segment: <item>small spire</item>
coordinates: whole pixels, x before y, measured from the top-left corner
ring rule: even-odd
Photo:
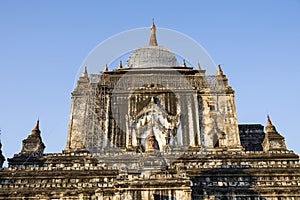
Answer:
[[[153,130],[153,126],[154,122],[153,123],[154,118],[153,109],[153,105],[152,107],[151,120],[149,125],[150,131],[148,136],[147,137],[145,144],[145,152],[148,153],[154,152],[158,150],[159,150],[159,146],[158,141],[157,141]]]
[[[152,95],[151,99],[151,103],[154,103],[154,97]],[[153,105],[152,107],[152,112],[153,110]]]
[[[34,128],[31,133],[31,135],[35,135],[40,134],[39,123],[39,119],[38,119]]]
[[[85,65],[82,75],[82,77],[88,77],[87,67]]]
[[[103,72],[107,72],[108,70],[108,65],[106,64],[104,69]]]
[[[223,75],[223,72],[221,68],[220,64],[218,65],[217,74],[219,75]]]
[[[122,61],[120,61],[119,64],[118,69],[122,69],[123,68],[122,63]]]
[[[146,153],[150,153],[154,152],[159,151],[159,146],[158,141],[157,141],[153,130],[153,126],[151,124],[150,128],[150,132],[148,136],[147,137],[145,144],[145,151]]]
[[[199,72],[201,70],[201,66],[199,62],[198,65],[197,64],[198,67]]]
[[[155,137],[153,129],[153,125],[151,124],[150,128],[150,132],[148,137]]]
[[[1,154],[2,143],[1,142],[1,138],[0,140],[0,152]],[[0,130],[0,136],[1,134],[1,128]]]
[[[272,123],[269,115],[267,115],[267,124],[265,128],[266,132],[277,132],[276,128]]]
[[[273,126],[273,124],[272,123],[269,115],[267,115],[267,126]]]
[[[187,67],[185,59],[183,59],[182,66],[183,67]]]
[[[150,37],[149,46],[158,46],[156,36],[156,27],[154,23],[154,19],[152,19],[151,33]]]
[[[32,130],[39,130],[39,118],[36,123],[35,128]]]

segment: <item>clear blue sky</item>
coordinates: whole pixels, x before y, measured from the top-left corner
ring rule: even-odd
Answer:
[[[78,69],[86,56],[96,45],[110,36],[129,29],[150,26],[152,18],[155,18],[157,26],[176,30],[186,34],[193,38],[207,50],[215,62],[222,65],[223,69],[236,93],[236,104],[239,123],[257,123],[266,124],[266,115],[269,113],[279,132],[285,137],[288,148],[300,153],[299,106],[300,68],[299,64],[300,52],[300,1],[295,0],[283,1],[231,1],[135,1],[83,1],[59,0],[37,1],[29,0],[25,1],[0,1],[0,8],[0,114],[0,127],[2,131],[1,139],[5,156],[12,157],[14,153],[20,153],[22,139],[27,137],[39,116],[43,139],[46,146],[46,152],[60,152],[65,148],[70,105],[70,96]]]

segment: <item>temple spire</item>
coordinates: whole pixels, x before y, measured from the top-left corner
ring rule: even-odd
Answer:
[[[39,123],[39,119],[38,119],[34,128],[31,133],[31,135],[33,135],[40,134]]]
[[[285,140],[283,136],[277,131],[275,126],[272,123],[269,115],[267,115],[267,124],[265,128],[265,133],[266,133],[263,141],[262,144],[264,151],[282,150],[286,150]]]
[[[153,111],[152,109],[151,119],[150,130],[149,134],[146,139],[145,146],[145,151],[146,153],[150,153],[154,152],[159,151],[159,145],[157,140],[156,139],[153,129],[153,122],[154,118]]]
[[[39,130],[39,118],[36,123],[36,125],[34,129],[35,130]]]
[[[183,59],[182,66],[183,67],[187,67],[185,59]]]
[[[104,69],[103,72],[107,72],[108,70],[108,65],[106,64]]]
[[[122,61],[120,61],[119,64],[118,69],[122,69],[123,68],[122,63]]]
[[[149,46],[158,46],[156,36],[156,27],[154,23],[154,18],[152,21],[151,32],[149,44]]]
[[[199,62],[197,66],[199,71],[201,70],[201,66]]]
[[[150,132],[148,137],[150,137],[155,138],[154,131],[153,132],[154,118],[154,106],[153,108],[154,104],[154,98],[152,95],[151,100],[152,104],[153,102],[151,109],[151,115],[150,128]]]
[[[272,123],[269,115],[267,115],[267,121],[268,119],[267,124],[267,126],[272,126]]]
[[[148,137],[155,137],[153,129],[153,125],[151,123],[150,128],[150,132]]]
[[[266,132],[274,131],[277,132],[276,129],[276,128],[272,123],[269,115],[267,115],[267,119]]]
[[[85,65],[82,75],[82,77],[88,77],[87,67]]]
[[[2,146],[1,139],[0,142],[0,167],[1,169],[5,160],[5,158],[2,153],[2,149],[1,151]],[[0,136],[1,134],[1,129],[0,131]]]
[[[223,75],[223,72],[221,68],[220,64],[218,65],[217,74],[219,75]]]

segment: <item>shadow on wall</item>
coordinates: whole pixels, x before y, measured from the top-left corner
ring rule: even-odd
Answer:
[[[192,190],[192,199],[195,200],[265,200],[265,198],[260,197],[258,193],[251,189],[256,181],[256,179],[250,175],[246,173],[244,169],[239,169],[236,167],[242,167],[240,166],[224,166],[223,168],[213,169],[206,170],[202,171],[200,176],[191,177],[193,183]]]
[[[154,200],[179,200],[175,198],[176,197],[164,196],[156,194],[152,195],[154,196]]]

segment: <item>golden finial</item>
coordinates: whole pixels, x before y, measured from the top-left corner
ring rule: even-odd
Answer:
[[[85,65],[82,75],[82,77],[88,77],[87,67]]]
[[[156,27],[154,23],[154,17],[152,20],[151,33],[150,37],[149,46],[158,46],[156,36]]]

